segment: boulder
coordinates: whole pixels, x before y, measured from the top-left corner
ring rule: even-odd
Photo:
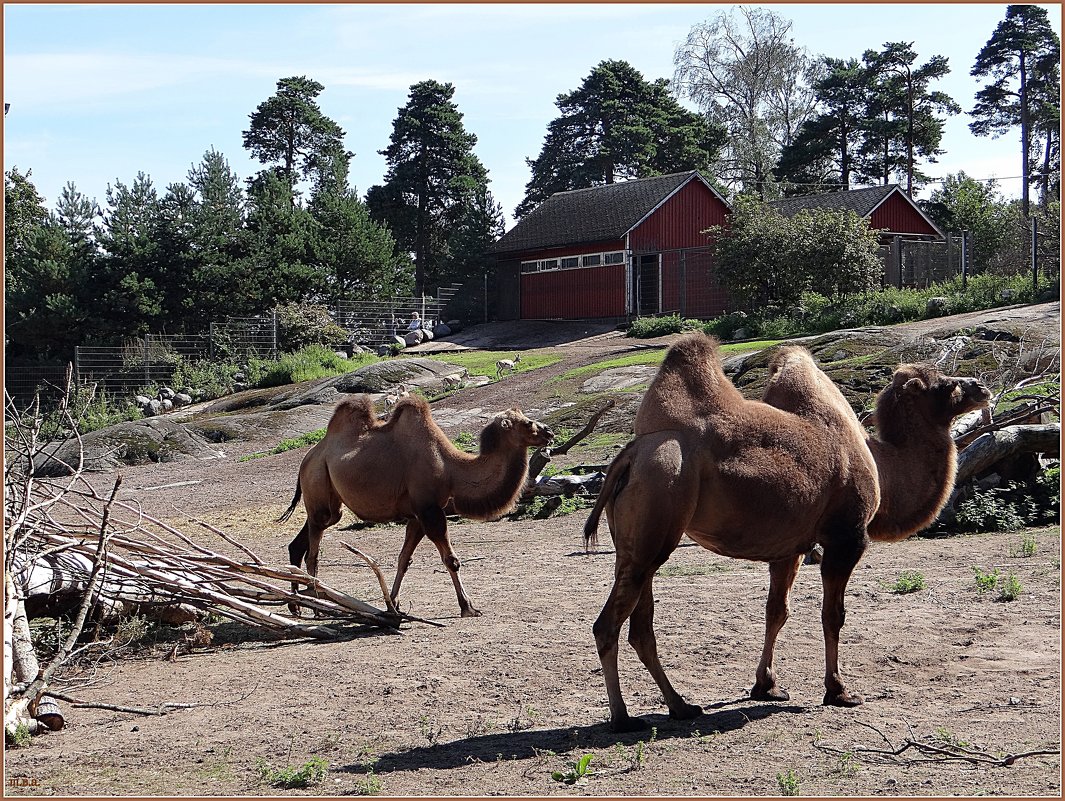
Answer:
[[[424,339],[424,332],[420,329],[418,330],[411,331],[404,335],[404,344],[407,346],[414,346],[420,344]]]
[[[451,333],[457,333],[462,331],[463,326],[460,320],[454,319],[446,322],[446,326],[450,329]]]
[[[436,338],[446,337],[452,333],[452,329],[447,324],[439,323],[433,328],[432,333]]]
[[[172,401],[175,408],[179,408],[190,405],[193,401],[192,396],[186,392],[178,392],[174,397]]]
[[[157,397],[161,400],[172,400],[176,392],[172,388],[163,386],[158,392]]]
[[[118,424],[81,436],[85,469],[91,472],[111,471],[121,466],[173,461],[186,458],[207,459],[222,458],[223,454],[212,448],[206,439],[173,418],[160,417]],[[77,441],[68,441],[56,446],[53,459],[43,459],[35,469],[39,475],[54,477],[72,474],[69,465],[76,465],[79,457],[79,445]]]

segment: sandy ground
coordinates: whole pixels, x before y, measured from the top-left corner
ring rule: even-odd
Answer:
[[[841,644],[843,673],[867,703],[855,709],[821,707],[824,667],[818,567],[803,567],[792,595],[792,616],[779,641],[776,668],[792,699],[780,704],[747,699],[760,651],[768,573],[765,565],[720,558],[685,540],[656,580],[656,627],[663,664],[680,693],[707,712],[692,722],[670,721],[656,687],[630,648],[622,642],[621,679],[630,710],[655,728],[638,734],[615,734],[606,726],[606,697],[591,628],[609,589],[614,564],[604,523],[599,553],[584,553],[580,513],[550,520],[452,524],[451,533],[469,594],[484,616],[461,620],[451,584],[432,546],[422,543],[399,598],[408,612],[446,625],[413,624],[400,633],[359,632],[336,642],[283,641],[229,624],[214,626],[214,643],[169,662],[165,644],[99,663],[83,673],[67,691],[92,702],[148,707],[171,701],[195,706],[152,717],[64,705],[68,728],[6,752],[6,794],[61,795],[742,795],[983,795],[1061,796],[1060,529],[1036,529],[1034,555],[1019,556],[1022,533],[919,539],[872,546],[851,579]],[[302,450],[241,463],[235,458],[265,443],[227,443],[229,459],[127,468],[123,492],[191,533],[195,516],[245,541],[269,561],[286,562],[286,545],[302,522],[302,509],[285,526],[273,522],[289,501]],[[376,579],[336,541],[345,538],[377,558],[391,580],[403,528],[388,525],[359,532],[330,531],[323,546],[322,579],[381,606]],[[329,763],[324,779],[305,790],[276,789],[263,780],[259,767],[299,767],[316,756]],[[972,566],[1014,574],[1024,589],[1010,603],[978,592]],[[528,373],[472,391],[466,402],[494,410],[537,375]],[[920,570],[927,588],[907,595],[892,590],[904,570]],[[589,773],[575,785],[554,779],[590,753]],[[612,335],[601,336],[577,361],[623,345]],[[944,753],[922,753],[907,740],[942,746]],[[985,761],[1044,751],[1019,758],[1009,767]],[[968,758],[946,759],[962,743]]]

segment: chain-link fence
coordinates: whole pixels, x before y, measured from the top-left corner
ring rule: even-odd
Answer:
[[[339,300],[332,311],[336,323],[350,332],[352,343],[369,347],[391,344],[397,334],[401,336],[407,332],[416,312],[423,327],[431,328],[438,322],[446,322],[450,305],[461,288],[460,284],[440,288],[436,297],[422,296],[402,296],[379,300]]]
[[[950,235],[944,240],[935,241],[895,238],[880,248],[880,255],[884,262],[884,285],[902,288],[926,288],[932,284],[948,280],[961,274],[963,253],[962,237]]]
[[[721,315],[730,310],[730,299],[728,293],[717,281],[714,269],[712,250],[709,246],[662,251],[632,252],[632,311],[635,316],[649,316],[676,313],[683,317],[693,317],[707,319]]]

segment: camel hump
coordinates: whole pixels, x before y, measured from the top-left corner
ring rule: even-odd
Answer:
[[[380,426],[370,398],[364,394],[358,394],[342,400],[338,403],[327,426],[327,435],[337,436],[342,434],[358,436],[373,428]]]
[[[680,338],[667,352],[657,373],[646,393],[637,414],[635,429],[637,435],[663,430],[690,429],[699,420],[718,414],[729,414],[743,403],[743,398],[724,374],[717,348],[717,340],[703,333],[693,333]]]

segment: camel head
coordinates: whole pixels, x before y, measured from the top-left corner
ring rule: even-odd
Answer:
[[[917,364],[903,364],[897,368],[888,387],[883,390],[877,400],[875,419],[882,437],[886,435],[885,428],[892,429],[894,425],[905,426],[915,418],[920,418],[937,427],[947,427],[955,417],[973,410],[988,407],[991,392],[980,381],[970,378],[946,376],[930,366]]]
[[[481,433],[481,452],[493,450],[504,442],[517,447],[537,447],[549,444],[555,435],[547,426],[527,418],[517,406],[497,414]]]

